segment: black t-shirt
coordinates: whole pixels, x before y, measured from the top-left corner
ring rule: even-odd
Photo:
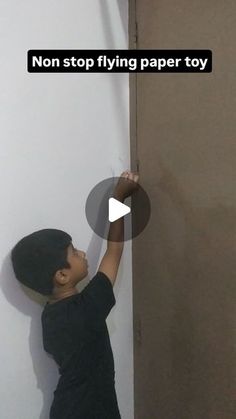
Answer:
[[[59,368],[60,377],[54,393],[54,397],[50,412],[50,419],[121,419],[118,406],[115,387],[115,375],[113,354],[106,322],[106,318],[116,302],[112,285],[108,277],[102,272],[98,271],[85,288],[80,292],[51,304],[47,302],[43,310],[41,319],[42,323],[43,343],[45,351],[52,355]]]

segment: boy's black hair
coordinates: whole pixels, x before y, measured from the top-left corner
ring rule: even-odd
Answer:
[[[15,275],[19,282],[36,291],[44,295],[48,295],[52,294],[53,286],[53,277],[58,269],[69,268],[71,267],[67,259],[67,253],[68,247],[72,241],[72,237],[67,233],[61,230],[55,229],[42,229],[24,237],[15,245],[11,252],[11,258]]]

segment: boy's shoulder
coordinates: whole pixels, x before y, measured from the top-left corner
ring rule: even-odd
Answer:
[[[112,284],[106,274],[101,271],[97,271],[96,273],[88,283],[83,289],[82,291],[76,293],[56,301],[52,301],[48,300],[44,306],[43,312],[63,308],[64,305],[75,301],[79,302],[82,299],[86,298],[90,295],[92,296],[96,296],[96,294],[101,296],[101,292],[107,295],[107,293],[110,289],[110,295],[111,293],[114,297]]]

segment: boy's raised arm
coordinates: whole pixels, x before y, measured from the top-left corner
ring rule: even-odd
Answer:
[[[124,217],[122,217],[110,223],[110,226],[107,241],[107,249],[99,266],[98,271],[105,273],[110,280],[113,286],[118,272],[120,260],[122,255],[124,243]],[[119,201],[122,202],[136,190],[137,186],[136,182],[138,181],[139,176],[127,171],[122,173],[116,186],[114,190],[113,197]]]

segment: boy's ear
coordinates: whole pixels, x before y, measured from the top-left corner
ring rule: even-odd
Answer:
[[[62,270],[57,270],[55,274],[53,279],[55,283],[56,282],[60,284],[63,285],[68,281],[68,276],[66,272]]]

